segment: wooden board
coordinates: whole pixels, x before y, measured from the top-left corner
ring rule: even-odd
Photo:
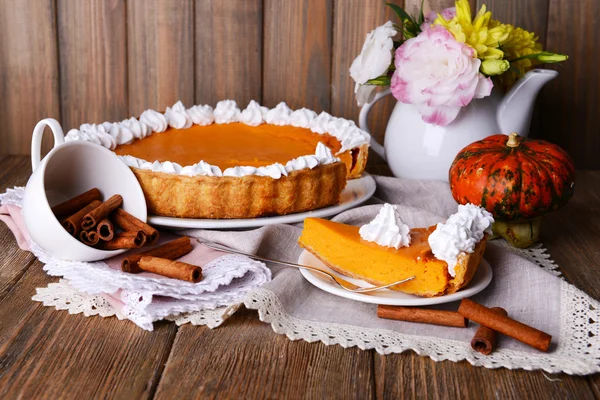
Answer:
[[[139,116],[144,110],[151,108],[163,111],[180,99],[188,108],[194,105],[194,16],[192,0],[171,1],[167,0],[129,0],[127,4],[127,47],[129,80],[129,114]]]
[[[366,35],[372,30],[390,20],[398,22],[394,12],[381,1],[377,0],[336,0],[333,25],[334,29],[332,56],[332,78],[331,111],[333,115],[353,120],[358,123],[358,117],[360,109],[357,105],[354,92],[355,83],[349,74],[349,69],[354,59],[360,54]],[[388,119],[396,102],[391,95],[380,101],[372,110],[370,114],[370,129],[374,139],[379,142],[383,141]],[[393,1],[400,6],[402,2]]]
[[[114,398],[148,398],[152,396],[171,347],[176,330],[173,323],[157,323],[153,332],[145,331],[126,321],[120,321],[116,318],[86,317],[82,315],[71,315],[66,311],[60,311],[31,300],[37,287],[43,287],[58,279],[49,277],[42,270],[42,263],[35,262],[11,291],[10,295],[0,302],[0,357],[2,364],[0,371],[0,398]]]
[[[185,325],[180,327],[156,395],[157,399],[184,398],[190,393],[199,398],[312,398],[316,399],[343,398],[370,399],[374,394],[372,364],[372,352],[360,350],[356,348],[344,349],[339,346],[326,346],[320,343],[313,344],[302,341],[292,342],[284,336],[275,334],[270,326],[259,321],[257,312],[243,309],[222,326],[214,330],[203,327]]]
[[[196,84],[195,103],[200,104],[209,104],[213,107],[218,101],[226,99],[235,99],[242,110],[252,100],[261,101],[262,79],[262,0],[197,0],[195,4],[195,49],[196,55],[195,76]]]
[[[56,9],[52,0],[37,0],[24,2],[20,0],[5,0],[0,3],[0,82],[0,93],[4,99],[0,103],[0,120],[2,124],[0,131],[0,154],[30,154],[31,134],[36,123],[43,118],[49,117],[60,119],[58,59],[56,41]],[[46,151],[51,147],[52,142],[48,141],[44,147]]]
[[[293,109],[304,107],[320,112],[330,110],[332,19],[332,0],[316,0],[294,1],[264,0],[264,11],[263,104],[269,107],[273,107],[283,100]]]
[[[13,234],[10,230],[4,223],[0,222],[0,247],[2,255],[0,258],[0,299],[2,299],[23,275],[35,258],[32,254],[21,250],[17,245]],[[0,193],[4,193],[6,189],[25,185],[29,176],[30,170],[30,162],[28,158],[21,156],[7,156],[0,159]]]
[[[66,134],[69,129],[78,127],[84,123],[101,123],[105,121],[119,121],[127,117],[127,58],[126,17],[124,0],[90,1],[78,1],[58,0],[58,33],[61,91],[61,121]]]
[[[569,55],[570,59],[558,66],[552,67],[561,73],[556,81],[549,84],[541,100],[542,118],[542,137],[561,145],[572,155],[577,167],[581,169],[600,169],[600,159],[598,155],[600,148],[600,133],[598,128],[600,115],[597,111],[600,100],[600,78],[597,67],[600,62],[600,52],[594,48],[600,44],[600,32],[597,28],[597,17],[600,13],[600,2],[593,0],[578,0],[567,2],[556,0],[550,0],[546,45],[547,49]]]

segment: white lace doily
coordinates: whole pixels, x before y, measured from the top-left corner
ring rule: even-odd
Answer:
[[[356,346],[363,350],[374,349],[381,354],[400,353],[410,349],[435,361],[458,361],[465,360],[475,366],[483,366],[490,369],[502,367],[513,369],[521,368],[527,370],[541,369],[550,373],[564,372],[570,374],[582,375],[600,372],[600,303],[592,299],[583,292],[563,281],[561,287],[561,323],[562,329],[556,350],[551,353],[538,353],[533,358],[530,354],[501,348],[486,356],[472,350],[468,342],[433,338],[421,335],[415,336],[382,329],[373,329],[348,325],[301,320],[288,314],[279,300],[272,292],[260,288],[253,291],[246,296],[244,303],[247,308],[258,310],[261,321],[270,323],[275,333],[284,334],[292,340],[320,341],[327,345],[337,344],[345,348]],[[575,323],[567,323],[573,317]]]

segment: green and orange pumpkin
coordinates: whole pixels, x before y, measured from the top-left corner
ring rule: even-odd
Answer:
[[[454,199],[461,204],[471,203],[480,205],[492,213],[496,220],[514,223],[527,223],[540,216],[565,205],[574,193],[575,170],[574,165],[568,154],[559,147],[546,141],[523,138],[512,132],[509,136],[501,134],[493,135],[469,145],[458,153],[449,171],[449,181]]]

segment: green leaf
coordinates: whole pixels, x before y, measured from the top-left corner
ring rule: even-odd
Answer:
[[[389,86],[391,82],[391,78],[390,77],[386,75],[382,75],[382,76],[369,80],[364,84],[370,85],[381,86]]]
[[[424,15],[423,10],[424,4],[424,0],[422,0],[421,3],[419,13],[418,21],[418,25],[421,26],[424,22]]]
[[[540,61],[540,62],[549,63],[561,62],[567,60],[569,56],[561,54],[554,53],[543,51],[543,52],[532,54],[522,56],[508,61],[512,63],[526,59],[536,59]]]
[[[416,22],[404,9],[397,5],[390,3],[386,3],[386,5],[393,9],[401,21],[404,29],[402,30],[405,38],[411,38],[417,36],[421,31],[420,26]]]

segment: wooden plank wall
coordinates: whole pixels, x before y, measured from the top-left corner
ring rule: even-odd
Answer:
[[[146,108],[164,109],[179,99],[189,106],[195,103],[213,104],[222,99],[233,98],[243,107],[253,98],[271,107],[284,100],[293,108],[303,106],[356,120],[358,115],[348,70],[368,31],[394,17],[382,0],[98,0],[88,1],[49,0],[2,0],[0,6],[0,154],[28,154],[31,130],[37,121],[45,117],[57,117],[67,130],[83,123],[116,120],[139,114]],[[559,144],[568,150],[579,168],[600,168],[600,116],[599,107],[600,77],[596,70],[600,60],[600,0],[470,0],[473,7],[486,3],[495,18],[535,31],[547,48],[569,54],[572,59],[555,68],[561,75],[541,92],[534,117],[532,134]],[[390,98],[374,109],[371,124],[376,138],[381,141],[394,101]],[[411,12],[418,10],[419,0],[395,0]],[[452,0],[429,0],[430,8],[439,9],[453,4]]]

